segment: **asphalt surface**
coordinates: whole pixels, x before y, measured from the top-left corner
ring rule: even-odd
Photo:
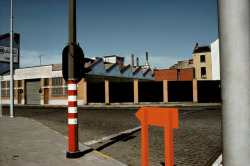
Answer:
[[[179,129],[174,131],[174,161],[175,165],[185,165],[189,166],[196,165],[201,166],[212,165],[214,161],[218,158],[221,153],[221,111],[219,106],[206,106],[184,107],[179,106]],[[119,133],[126,130],[140,126],[140,121],[133,115],[138,111],[139,107],[127,108],[122,107],[116,108],[107,108],[85,107],[78,109],[79,142],[83,144],[90,141],[99,140],[104,137]],[[97,142],[88,146],[128,165],[134,166],[141,165],[141,136],[140,129],[129,133],[119,135],[110,139]],[[15,117],[25,117],[36,120],[66,136],[68,131],[67,126],[67,108],[51,107],[42,107],[23,106],[19,107],[15,107]],[[150,126],[149,129],[149,165],[160,166],[164,165],[164,133],[162,127]],[[9,110],[8,107],[4,107],[3,112],[4,115],[8,115]]]

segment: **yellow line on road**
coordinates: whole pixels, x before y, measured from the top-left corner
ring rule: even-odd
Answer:
[[[94,150],[93,151],[93,152],[107,159],[113,159],[111,157],[104,154],[98,151]],[[43,127],[49,128],[49,127],[33,119],[30,119],[40,125],[45,126]],[[59,132],[53,129],[52,130],[52,131],[59,134]],[[65,139],[69,139],[68,136],[64,136]]]
[[[40,125],[41,125],[46,128],[50,128],[49,127],[33,119],[30,119],[33,121]],[[55,131],[57,130],[52,129],[52,131],[58,134],[61,132]]]
[[[49,128],[49,127],[33,119],[30,119],[40,125],[44,126],[45,128]]]
[[[52,130],[56,133],[59,134],[59,132],[55,130]]]
[[[94,150],[93,152],[100,155],[105,158],[108,159],[113,159],[111,157],[104,154],[98,151]]]

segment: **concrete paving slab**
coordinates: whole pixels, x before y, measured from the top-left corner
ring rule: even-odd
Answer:
[[[75,166],[79,165],[90,166],[124,166],[126,165],[101,153],[93,150],[84,145],[79,144],[79,150],[86,153],[82,157],[75,159],[70,159],[66,158],[66,152],[68,149],[68,142],[67,138],[56,131],[44,126],[33,120],[26,118],[16,117],[18,118],[11,118],[4,116],[0,118],[0,165],[9,166],[23,165],[28,166],[39,166],[41,165],[54,166],[58,165],[63,166],[73,165]]]

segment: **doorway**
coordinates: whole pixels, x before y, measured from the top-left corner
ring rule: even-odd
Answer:
[[[44,104],[49,104],[49,90],[50,89],[46,88],[44,90]]]

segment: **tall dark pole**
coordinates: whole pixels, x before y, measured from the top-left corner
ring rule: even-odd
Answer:
[[[73,58],[75,54],[75,49],[74,45],[76,45],[76,0],[69,0],[69,24],[68,41],[69,46],[68,61],[68,79],[74,80],[75,79],[74,70],[74,58]]]
[[[80,156],[80,152],[78,148],[78,128],[77,101],[77,88],[74,61],[74,57],[76,53],[75,44],[76,46],[76,0],[69,0],[69,30],[68,43],[69,47],[68,56],[68,125],[69,149],[67,152],[66,157],[69,158],[76,158]]]
[[[1,88],[2,84],[2,76],[0,76],[0,117],[2,117],[2,96],[1,91],[2,93],[2,86]]]
[[[14,116],[14,99],[13,86],[14,88],[13,83],[13,0],[11,0],[11,26],[10,41],[10,118],[13,118]]]

